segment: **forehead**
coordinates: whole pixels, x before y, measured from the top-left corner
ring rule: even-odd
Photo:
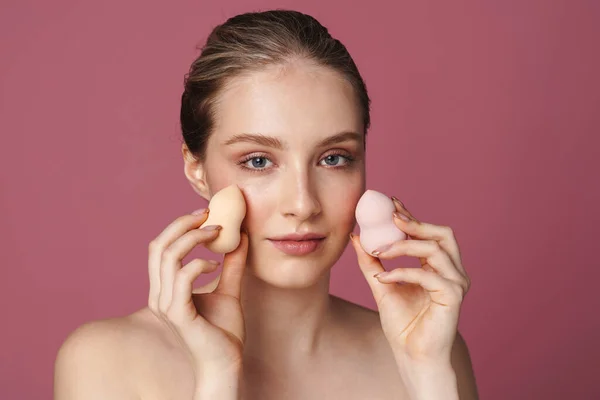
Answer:
[[[363,132],[362,116],[357,97],[351,85],[335,71],[329,68],[304,63],[285,66],[275,66],[234,78],[221,93],[216,105],[215,134],[223,137],[242,132],[258,132],[269,135],[303,137],[312,135],[324,136],[341,131],[352,131]]]

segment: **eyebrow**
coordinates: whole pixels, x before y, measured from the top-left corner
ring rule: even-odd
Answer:
[[[271,147],[280,150],[284,150],[288,147],[278,138],[258,133],[253,134],[247,133],[241,133],[233,136],[223,143],[226,146],[241,142],[253,143],[268,147]],[[362,139],[362,135],[353,131],[343,131],[326,138],[319,143],[318,146],[323,147],[347,141],[356,141],[360,143]]]

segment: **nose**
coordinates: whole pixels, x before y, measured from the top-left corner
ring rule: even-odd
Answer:
[[[280,210],[284,217],[290,217],[295,218],[301,221],[308,220],[321,213],[321,206],[318,197],[318,189],[314,181],[310,175],[310,171],[304,171],[296,170],[284,175],[281,191]]]

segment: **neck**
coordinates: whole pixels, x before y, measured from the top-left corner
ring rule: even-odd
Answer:
[[[247,272],[242,282],[242,291],[241,302],[243,310],[246,330],[246,339],[244,347],[244,356],[251,365],[260,365],[272,368],[290,368],[299,367],[307,361],[317,352],[320,341],[329,326],[331,301],[329,294],[329,285],[330,277],[329,273],[312,286],[298,289],[280,288],[274,287]]]

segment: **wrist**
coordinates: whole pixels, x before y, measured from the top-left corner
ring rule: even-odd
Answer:
[[[196,375],[196,379],[195,390],[193,400],[217,399],[230,400],[237,400],[239,397],[240,382],[242,374],[242,370],[241,366],[230,366],[225,367],[209,366],[199,369]]]
[[[431,362],[423,362],[403,360],[398,363],[398,369],[400,374],[409,394],[410,400],[459,400],[456,374],[450,362],[449,361]]]

